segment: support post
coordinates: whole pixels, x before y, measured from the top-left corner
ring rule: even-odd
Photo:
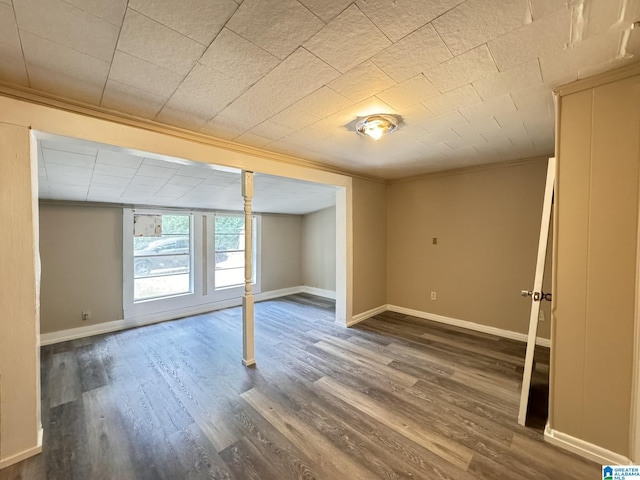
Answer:
[[[252,290],[252,274],[253,270],[252,253],[253,236],[252,227],[252,200],[254,193],[253,172],[242,171],[242,193],[244,201],[245,229],[244,233],[245,241],[245,286],[242,304],[243,310],[243,365],[248,366],[255,365],[254,342],[254,300]]]

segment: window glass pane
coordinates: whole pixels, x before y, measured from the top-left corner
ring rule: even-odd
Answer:
[[[140,278],[134,279],[134,299],[138,301],[143,300],[180,294],[190,292],[190,274],[186,274]]]
[[[186,293],[191,292],[190,272],[191,260],[190,215],[162,215],[162,237],[134,237],[134,266],[134,301]]]
[[[239,252],[216,252],[215,259],[215,266],[216,270],[222,269],[239,268],[244,268],[244,251]]]
[[[244,250],[244,243],[245,241],[244,234],[215,234],[216,251]]]
[[[238,234],[244,232],[244,216],[219,216],[217,215],[215,219],[215,226],[216,234]]]
[[[225,288],[233,286],[244,285],[244,267],[240,268],[237,268],[220,270],[216,270],[215,275],[215,282],[216,288]]]

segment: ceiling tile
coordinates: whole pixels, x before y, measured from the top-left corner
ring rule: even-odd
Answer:
[[[12,51],[18,52],[20,48],[20,40],[19,36],[13,8],[9,5],[0,4],[0,43]]]
[[[356,6],[352,5],[321,30],[305,44],[306,48],[338,70],[344,73],[392,44]]]
[[[365,61],[334,80],[328,86],[335,91],[355,102],[358,102],[370,97],[394,85],[396,82],[386,74],[371,61]]]
[[[497,65],[501,71],[507,70],[517,65],[547,54],[562,50],[570,40],[571,24],[570,10],[562,9],[548,16],[535,21],[489,42],[489,47]]]
[[[128,8],[118,42],[118,50],[182,75],[187,75],[197,61],[205,51],[205,47],[197,42],[131,9]]]
[[[451,129],[461,125],[465,125],[469,122],[457,111],[455,111],[427,120],[419,125],[430,133],[434,133],[446,129]]]
[[[106,83],[101,102],[101,106],[110,109],[140,117],[149,119],[154,118],[166,103],[167,99],[144,90],[120,83],[109,79]]]
[[[223,111],[222,115],[240,124],[247,123],[252,127],[262,122],[334,79],[339,73],[304,49],[301,48],[287,58]]]
[[[16,50],[12,48],[8,47],[4,44],[0,43],[0,80],[10,83],[27,86],[29,85],[26,68],[21,50]]]
[[[305,41],[321,29],[325,25],[300,3],[294,0],[245,0],[232,17],[227,23],[226,27],[281,59],[284,59],[293,52]]]
[[[486,45],[482,45],[476,48],[451,59],[431,69],[424,73],[434,86],[444,93],[486,77],[498,71],[490,52]]]
[[[531,14],[529,8],[529,0],[468,0],[433,21],[433,25],[446,44],[454,55],[459,55],[463,53],[515,29],[523,25],[531,22]]]
[[[155,186],[156,189],[163,185],[168,181],[167,178],[169,177],[158,177],[148,176],[137,174],[131,179],[129,186],[129,190],[134,190],[141,186]]]
[[[91,14],[119,27],[121,27],[127,4],[127,0],[111,0],[107,1],[101,0],[64,0],[68,3],[77,7],[82,10]]]
[[[42,139],[38,141],[39,151],[39,162],[44,161],[44,149],[55,150],[63,152],[77,153],[80,154],[95,157],[97,154],[97,149],[93,146],[86,146],[85,142],[75,139],[70,139],[66,138],[62,141],[47,139]]]
[[[355,0],[300,0],[300,2],[323,21],[323,22],[328,23],[349,6]]]
[[[450,140],[445,143],[454,150],[457,150],[466,147],[482,144],[486,143],[486,139],[479,134],[478,133],[474,134],[468,134],[458,139]]]
[[[76,167],[89,170],[86,174],[90,176],[90,171],[94,168],[95,162],[95,155],[86,155],[82,154],[49,149],[47,148],[43,148],[43,152],[45,163],[48,165],[63,165],[72,167]]]
[[[241,144],[250,146],[258,148],[262,148],[271,142],[272,142],[272,139],[255,134],[250,131],[248,131],[235,138],[234,137],[234,141]]]
[[[464,125],[453,128],[459,136],[463,137],[471,135],[480,134],[484,136],[486,134],[490,136],[496,136],[496,133],[503,130],[493,117],[489,117]]]
[[[439,116],[482,101],[482,100],[472,85],[465,85],[461,87],[425,101],[424,104],[434,115]]]
[[[294,104],[273,116],[270,120],[290,129],[293,131],[303,128],[316,122],[321,119],[321,117],[310,112],[303,110]]]
[[[540,58],[540,63],[544,84],[555,86],[579,79],[579,71],[606,64],[614,59],[617,55],[621,34],[616,32],[589,38],[576,43],[569,49],[551,53]]]
[[[583,15],[587,18],[583,18],[582,29],[581,33],[583,38],[587,38],[607,32],[612,26],[618,23],[622,9],[621,6],[621,0],[594,0],[583,3]],[[623,0],[626,8],[630,8],[627,4],[627,0]]]
[[[98,151],[96,163],[101,164],[115,166],[132,168],[137,169],[142,162],[142,158],[134,155],[130,155],[119,152],[116,152],[102,149]]]
[[[147,159],[145,160],[138,170],[138,175],[150,177],[156,177],[166,179],[168,179],[174,176],[177,170],[173,168],[164,167],[148,164],[146,163]]]
[[[111,175],[100,173],[95,172],[91,180],[91,188],[94,185],[105,185],[117,187],[121,187],[123,191],[130,181],[130,178],[121,176]]]
[[[112,202],[120,197],[124,192],[124,188],[116,186],[104,185],[94,185],[92,184],[89,189],[87,196],[87,201],[101,201]]]
[[[179,170],[177,171],[176,176],[189,177],[195,178],[201,180],[211,175],[214,170],[208,165],[204,164],[204,165],[195,166],[187,165],[181,166]]]
[[[530,61],[494,75],[474,82],[473,86],[482,98],[486,99],[521,90],[530,87],[534,87],[542,84],[542,77],[538,58]]]
[[[509,94],[498,97],[495,97],[486,101],[460,109],[460,113],[470,122],[476,121],[485,118],[500,115],[511,112],[515,112],[516,108]]]
[[[423,130],[424,133],[416,137],[420,141],[428,145],[434,145],[446,142],[460,139],[460,135],[459,135],[453,130],[449,128],[446,128],[441,130],[434,133],[430,133]],[[447,150],[451,148],[447,146]]]
[[[15,0],[14,7],[19,29],[34,34],[83,53],[108,62],[112,58],[119,32],[119,28],[114,25],[63,1],[57,0],[40,1],[36,0]]]
[[[399,111],[403,109],[422,102],[439,95],[438,90],[426,79],[424,75],[420,74],[412,78],[390,88],[378,94],[376,96]]]
[[[207,0],[129,0],[128,6],[133,9],[182,34],[206,46],[211,43],[238,7],[236,3],[231,0],[218,0],[214,2]]]
[[[89,186],[80,186],[74,185],[67,183],[61,183],[57,182],[55,183],[50,183],[49,187],[51,195],[51,198],[57,198],[69,200],[86,200],[87,195]]]
[[[282,125],[271,120],[268,120],[251,129],[250,133],[266,138],[273,140],[277,140],[291,134],[294,130],[288,127]]]
[[[178,87],[183,80],[184,76],[156,65],[132,56],[120,51],[116,51],[111,66],[109,74],[109,79],[138,89],[147,91],[155,95],[168,99]]]
[[[32,66],[28,66],[30,86],[37,90],[53,93],[57,95],[91,104],[98,105],[103,91],[103,87],[98,85],[81,81],[76,78],[57,72]]]
[[[550,88],[546,86],[539,86],[521,90],[510,94],[515,105],[518,110],[531,110],[536,108],[545,110],[551,114],[555,111],[553,96],[553,94]]]
[[[21,32],[22,44],[28,71],[33,67],[62,73],[66,76],[71,77],[96,86],[102,89],[106,81],[109,70],[109,63],[59,44],[26,32]]]
[[[194,187],[202,182],[203,179],[190,176],[176,175],[170,179],[167,183],[167,185],[172,185],[190,187]]]
[[[360,8],[385,34],[388,38],[395,42],[448,11],[465,0],[439,0],[426,2],[422,0],[360,0],[356,3]]]
[[[60,164],[47,163],[46,167],[47,169],[47,177],[50,182],[65,183],[62,181],[66,177],[70,178],[71,183],[80,184],[88,184],[89,183],[93,173],[93,169]]]
[[[197,64],[168,102],[168,107],[183,108],[188,112],[199,115],[208,120],[212,118],[220,111],[241,95],[247,89],[245,85],[213,69]]]
[[[565,9],[567,8],[567,0],[531,0],[531,8],[533,20],[535,21],[552,13],[558,10]]]
[[[114,176],[124,178],[129,180],[135,176],[137,172],[137,168],[135,167],[118,166],[109,164],[97,163],[94,169],[94,176],[97,174],[107,176]]]
[[[406,108],[402,109],[402,119],[404,124],[410,125],[420,125],[425,121],[435,116],[427,108],[422,105],[418,104],[411,107]],[[404,128],[401,124],[399,128]]]
[[[222,73],[247,85],[252,85],[279,63],[279,59],[273,55],[231,31],[225,28],[220,33],[198,62]]]
[[[135,196],[143,196],[147,197],[156,193],[161,187],[157,185],[149,184],[135,183],[132,181],[126,189],[123,195],[125,195],[130,197]]]
[[[197,113],[185,111],[185,108],[192,108],[197,109],[201,108],[197,104],[197,97],[187,93],[181,95],[181,99],[175,101],[182,104],[178,107],[173,107],[166,104],[155,118],[158,122],[192,131],[198,131],[205,126],[209,117],[203,116]]]
[[[254,125],[248,124],[238,123],[221,115],[217,115],[199,130],[204,134],[216,137],[230,140],[231,139],[246,131]]]
[[[170,185],[167,184],[159,189],[154,196],[161,197],[166,197],[175,198],[180,197],[190,191],[191,187],[184,186]]]
[[[321,117],[325,117],[343,109],[355,103],[327,87],[321,87],[321,88],[302,99],[297,102],[296,105],[304,110],[312,113]]]
[[[452,54],[446,46],[431,24],[428,24],[399,41],[373,57],[374,63],[395,80],[403,81],[427,70],[451,58]]]

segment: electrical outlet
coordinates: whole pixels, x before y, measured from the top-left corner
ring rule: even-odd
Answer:
[[[545,314],[543,310],[541,310],[539,311],[538,320],[540,322],[544,322],[545,320]]]
[[[82,319],[83,321],[87,321],[91,320],[91,312],[87,310],[88,311],[82,311]]]
[[[435,300],[437,299],[437,295],[436,292],[432,291],[430,296],[431,300]]]

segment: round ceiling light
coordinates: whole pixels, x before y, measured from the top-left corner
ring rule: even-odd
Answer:
[[[356,131],[358,134],[368,136],[376,140],[380,139],[384,135],[394,132],[397,128],[398,124],[397,120],[393,115],[379,114],[374,114],[361,119],[356,123]]]

